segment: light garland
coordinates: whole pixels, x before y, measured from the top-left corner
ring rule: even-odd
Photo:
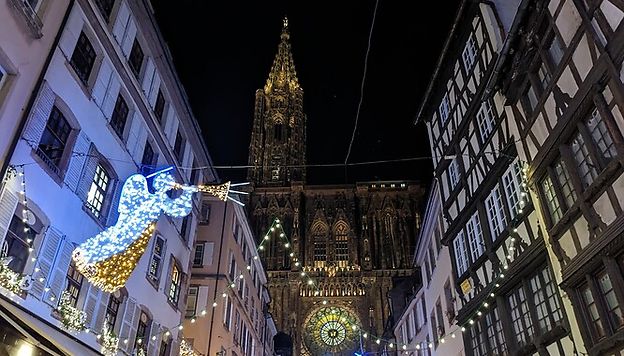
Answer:
[[[180,356],[202,356],[198,352],[194,350],[190,344],[186,340],[182,340],[180,344]]]
[[[78,332],[86,330],[86,312],[78,309],[71,305],[70,295],[68,291],[64,291],[61,296],[57,310],[61,318],[61,322],[66,329],[70,331],[76,331]]]
[[[101,351],[104,356],[116,356],[118,352],[119,339],[112,330],[109,330],[108,324],[105,320],[102,330],[102,334],[97,337],[99,339],[102,346],[102,350]]]
[[[1,286],[10,292],[16,294],[20,294],[22,291],[23,281],[25,277],[15,272],[8,267],[8,260],[0,261],[0,286]]]

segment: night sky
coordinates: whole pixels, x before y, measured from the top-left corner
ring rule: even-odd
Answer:
[[[307,115],[307,160],[309,164],[344,162],[355,121],[366,48],[375,1],[248,1],[152,0],[164,36],[172,52],[174,62],[201,127],[215,165],[245,165],[247,161],[253,114],[255,90],[264,86],[279,42],[283,16],[288,16],[293,55],[300,84],[304,91],[304,110]],[[356,162],[426,156],[431,156],[425,125],[414,126],[414,118],[457,10],[459,0],[425,1],[380,0],[374,27],[363,103],[358,129],[349,162]],[[429,160],[405,163],[380,164],[348,169],[322,168],[308,169],[308,184],[339,183],[373,180],[412,179],[428,184],[433,173]],[[245,180],[245,170],[219,170],[220,178]]]

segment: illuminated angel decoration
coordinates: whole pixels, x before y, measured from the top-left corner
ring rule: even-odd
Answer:
[[[119,215],[115,225],[109,227],[97,235],[85,241],[74,250],[72,256],[78,270],[94,285],[107,292],[113,292],[124,285],[143,254],[152,235],[157,221],[163,213],[174,218],[180,218],[188,215],[192,209],[192,198],[194,193],[200,191],[213,195],[222,200],[228,199],[230,182],[219,185],[197,186],[187,186],[176,183],[174,177],[165,171],[156,172],[152,185],[154,194],[148,190],[146,177],[140,174],[131,175],[123,185],[118,206]],[[173,190],[178,190],[182,193],[177,197],[173,198],[167,193]]]

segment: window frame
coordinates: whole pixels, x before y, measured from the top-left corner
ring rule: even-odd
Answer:
[[[65,291],[68,291],[71,306],[76,307],[78,302],[80,299],[80,294],[82,290],[84,279],[83,275],[81,274],[72,261],[69,265],[65,280],[66,284]]]
[[[181,288],[182,288],[183,272],[180,266],[178,265],[177,260],[173,259],[171,265],[169,276],[169,284],[167,290],[167,298],[168,302],[176,306],[177,306],[180,300]]]
[[[185,318],[189,319],[195,317],[197,313],[197,306],[199,295],[199,290],[200,286],[198,285],[190,285],[187,294],[187,299],[185,311]],[[191,299],[194,299],[194,301],[191,305]],[[191,292],[194,291],[195,295]],[[191,306],[192,304],[192,308],[188,308]]]
[[[445,93],[438,107],[438,113],[440,117],[441,126],[443,126],[447,123],[450,113],[450,102],[448,97],[448,93]]]
[[[119,138],[123,141],[125,140],[125,133],[128,127],[128,119],[130,115],[130,107],[124,96],[119,92],[109,121],[109,125]]]
[[[490,99],[489,98],[481,102],[481,105],[476,115],[477,123],[482,143],[486,143],[493,133],[496,126],[496,117],[497,117],[495,109]]]
[[[94,71],[98,55],[92,40],[86,32],[82,29],[69,59],[69,63],[79,80],[84,86],[88,87],[91,78],[96,71]],[[80,48],[81,40],[91,48],[84,49]],[[81,68],[80,65],[85,65],[90,68]],[[80,53],[76,51],[80,49]],[[86,58],[78,58],[82,56]],[[84,63],[80,63],[81,61],[85,61]]]
[[[129,54],[128,55],[128,64],[137,81],[140,77],[144,66],[143,65],[145,61],[145,53],[138,38],[139,37],[135,37]],[[135,63],[135,62],[140,59],[140,63]]]
[[[115,185],[115,180],[113,176],[109,171],[107,165],[100,161],[97,164],[85,202],[87,209],[100,221],[104,221],[108,215],[106,212],[109,205],[107,202]],[[101,201],[98,199],[101,195]]]
[[[150,258],[147,270],[146,276],[151,283],[157,288],[160,283],[161,272],[164,261],[165,254],[166,248],[166,240],[159,234],[155,234],[154,241],[152,245]],[[155,257],[158,259],[155,273],[151,272]],[[160,247],[161,251],[157,255],[156,250],[159,241],[162,241],[162,245]]]
[[[469,74],[472,69],[474,68],[477,61],[478,49],[477,42],[472,31],[469,35],[464,47],[462,51],[462,61],[466,74]]]

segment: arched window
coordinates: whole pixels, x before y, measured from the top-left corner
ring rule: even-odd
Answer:
[[[346,222],[341,220],[336,223],[334,227],[335,247],[335,255],[337,267],[344,268],[348,267],[349,261],[348,236],[349,228]]]
[[[315,268],[321,268],[325,267],[327,259],[327,241],[328,227],[324,222],[318,221],[313,224],[312,230],[313,242],[314,246],[313,253],[313,260]]]
[[[282,133],[283,129],[282,128],[282,124],[275,124],[274,127],[274,139],[279,142],[280,141],[282,140]]]

